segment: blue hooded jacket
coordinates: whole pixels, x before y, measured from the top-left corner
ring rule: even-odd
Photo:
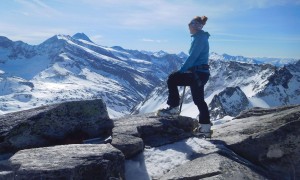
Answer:
[[[187,72],[189,69],[195,66],[206,65],[208,65],[209,51],[209,46],[208,39],[210,35],[209,33],[202,30],[199,30],[199,31],[191,36],[193,38],[191,44],[191,46],[189,52],[189,56],[179,71],[181,73]],[[199,70],[197,71],[209,73],[209,70]]]

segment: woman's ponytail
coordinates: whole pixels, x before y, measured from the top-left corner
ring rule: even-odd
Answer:
[[[205,16],[202,16],[201,18],[203,26],[204,25],[205,25],[207,20],[209,19]]]

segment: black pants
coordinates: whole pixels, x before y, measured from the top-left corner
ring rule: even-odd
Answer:
[[[176,107],[179,106],[180,98],[177,86],[190,86],[191,91],[194,103],[198,108],[200,113],[199,118],[199,123],[204,124],[209,124],[210,122],[210,118],[209,114],[208,107],[204,99],[204,86],[207,82],[209,78],[209,74],[208,73],[196,72],[196,76],[194,73],[183,73],[175,72],[170,75],[169,75],[167,83],[168,85],[169,94],[167,104],[172,107]]]

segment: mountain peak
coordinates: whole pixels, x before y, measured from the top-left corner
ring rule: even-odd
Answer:
[[[168,53],[162,50],[159,51],[152,54],[157,57],[162,57],[168,54]]]
[[[125,49],[120,46],[112,46],[114,47],[110,47],[116,50],[123,51],[125,51]]]
[[[83,33],[77,33],[73,35],[72,38],[79,40],[83,40],[94,43],[89,39],[89,37]]]
[[[6,48],[12,45],[13,43],[14,42],[9,39],[3,36],[0,36],[0,47],[2,47]]]
[[[182,52],[178,53],[177,56],[181,57],[179,58],[184,58],[184,59],[188,57],[188,55],[186,53]]]

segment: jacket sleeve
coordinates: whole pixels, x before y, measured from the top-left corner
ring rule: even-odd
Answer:
[[[190,51],[190,55],[189,56],[179,71],[181,73],[182,73],[186,72],[189,68],[193,67],[199,56],[201,52],[204,48],[204,44],[202,42],[200,37],[196,38],[195,38],[191,45]]]

